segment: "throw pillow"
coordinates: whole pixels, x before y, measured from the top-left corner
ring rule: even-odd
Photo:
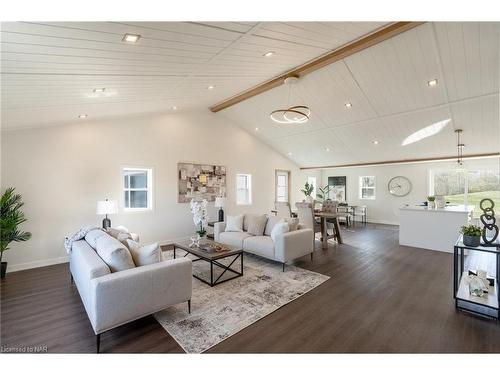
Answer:
[[[299,224],[299,222],[298,218],[285,218],[289,226],[289,232],[298,230]]]
[[[264,234],[268,236],[270,236],[274,227],[282,218],[275,216],[269,216],[267,222]]]
[[[248,224],[248,228],[247,233],[256,236],[263,236],[267,221],[268,220],[266,215],[261,215],[259,216],[255,216],[251,217]]]
[[[86,242],[93,248],[96,249],[96,242],[99,237],[106,235],[106,232],[100,229],[93,229],[86,234],[85,237]]]
[[[244,216],[242,215],[233,216],[227,215],[227,221],[225,231],[228,232],[243,232],[243,220]]]
[[[271,237],[274,242],[276,241],[277,236],[284,233],[289,232],[289,226],[287,222],[285,220],[281,219],[273,228],[271,233]]]
[[[108,266],[112,272],[120,271],[136,267],[135,266],[130,252],[121,242],[107,234],[105,234],[97,238],[95,250],[100,257]]]
[[[142,246],[138,243],[128,238],[127,242],[134,262],[136,266],[143,266],[160,262],[161,260],[161,250],[158,243]]]
[[[243,226],[243,231],[248,231],[249,225],[251,221],[255,218],[261,216],[258,214],[246,214],[244,215]]]

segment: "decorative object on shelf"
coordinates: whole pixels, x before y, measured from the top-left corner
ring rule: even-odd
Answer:
[[[467,225],[461,227],[460,233],[463,234],[463,243],[465,246],[476,247],[480,245],[481,233],[481,228],[477,226],[473,225]]]
[[[97,204],[97,209],[96,213],[99,215],[105,215],[105,218],[103,219],[102,226],[105,230],[106,229],[111,227],[111,221],[108,217],[107,215],[110,214],[116,214],[117,212],[117,206],[116,201],[106,199],[103,201],[98,201]]]
[[[469,288],[469,294],[473,296],[479,297],[483,297],[485,293],[485,288],[487,291],[488,287],[483,280],[479,276],[471,275],[467,275],[466,278]]]
[[[29,240],[31,237],[31,232],[19,231],[19,226],[27,220],[21,210],[24,204],[22,200],[22,195],[14,193],[15,189],[11,187],[12,188],[7,188],[0,199],[0,256],[1,272],[0,277],[4,279],[6,272],[8,262],[2,262],[4,251],[8,250],[10,242],[23,242]]]
[[[202,239],[207,233],[206,229],[208,224],[208,216],[207,205],[208,203],[206,199],[199,201],[192,199],[190,204],[191,210],[192,215],[193,213],[193,221],[197,229],[196,232],[198,235],[198,239]]]
[[[494,204],[493,200],[489,198],[486,198],[481,200],[479,205],[483,213],[480,217],[480,219],[483,225],[482,234],[482,239],[484,244],[487,245],[493,244],[496,240],[499,233],[499,229],[496,223],[495,213],[493,209],[494,208]],[[493,235],[488,237],[488,231],[493,232]]]
[[[469,270],[468,273],[469,275],[473,275],[477,276],[481,278],[485,281],[486,285],[493,286],[494,286],[494,278],[492,277],[488,277],[486,271],[482,270],[477,270],[477,272],[475,272],[471,270]]]
[[[311,113],[310,108],[304,105],[290,106],[290,102],[292,85],[299,81],[297,76],[291,76],[284,80],[285,84],[289,87],[288,94],[287,107],[283,109],[278,109],[271,112],[270,117],[274,122],[282,124],[300,124],[304,123],[308,121]]]
[[[442,195],[435,195],[435,208],[440,209],[444,209],[446,204],[445,197]]]
[[[409,179],[403,176],[396,176],[392,178],[391,178],[388,183],[388,190],[391,195],[398,197],[403,197],[409,194],[412,188],[412,185]]]
[[[305,196],[306,197],[305,200],[307,203],[312,203],[314,202],[314,198],[311,195],[314,190],[314,186],[312,183],[306,182],[303,189],[301,189],[301,191]]]
[[[316,194],[318,201],[321,203],[326,202],[324,201],[330,200],[329,195],[331,188],[331,186],[327,185],[319,188],[319,193]]]
[[[331,194],[330,194],[333,200],[340,202],[345,202],[346,200],[346,176],[330,176],[332,177],[328,177],[328,185],[331,186]]]
[[[428,196],[427,199],[427,207],[430,209],[434,209],[436,208],[435,203],[435,197],[433,196]]]
[[[225,205],[225,198],[221,196],[219,196],[215,198],[215,207],[218,208],[219,208],[218,215],[218,221],[220,222],[224,222],[224,213],[223,209]]]
[[[226,185],[226,168],[222,166],[204,164],[186,163],[178,163],[178,203],[187,203],[194,199],[205,199],[208,201],[213,202],[217,196],[225,197]]]

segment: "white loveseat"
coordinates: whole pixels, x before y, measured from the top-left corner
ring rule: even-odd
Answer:
[[[246,252],[279,262],[283,264],[283,271],[285,271],[285,262],[310,254],[313,259],[313,233],[312,229],[300,229],[276,235],[274,242],[271,236],[272,226],[267,224],[263,236],[253,236],[247,232],[248,228],[247,224],[249,215],[244,216],[244,226],[242,232],[226,231],[226,222],[218,222],[214,224],[214,240],[224,244],[241,247]],[[275,217],[271,216],[267,220],[275,220]]]
[[[189,311],[192,289],[192,262],[187,258],[162,261],[157,263],[132,268],[116,272],[112,272],[96,251],[86,240],[73,241],[70,254],[70,272],[78,290],[92,326],[96,335],[97,352],[99,352],[100,340],[100,334],[116,327],[164,309],[177,303],[188,302]],[[103,235],[112,237],[105,233]]]

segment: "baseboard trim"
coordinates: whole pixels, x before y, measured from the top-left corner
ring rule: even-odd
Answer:
[[[8,264],[7,273],[9,273],[29,269],[43,267],[57,264],[66,263],[69,261],[69,256],[62,256],[64,257],[53,258],[44,260],[40,260],[31,262],[16,264],[12,265]]]
[[[10,262],[7,269],[7,273],[8,273],[30,269],[37,268],[69,262],[69,255],[66,256],[41,260],[30,262],[15,264],[11,265]],[[158,241],[159,245],[167,245],[171,244],[175,242],[180,242],[184,241],[189,240],[191,236],[186,236],[182,237],[179,237],[167,240]]]

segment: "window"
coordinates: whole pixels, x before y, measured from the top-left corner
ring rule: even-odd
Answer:
[[[251,205],[251,174],[237,174],[236,178],[237,196],[237,205]]]
[[[312,183],[313,187],[313,190],[311,196],[314,198],[316,198],[317,186],[316,180],[317,181],[316,177],[309,177],[308,176],[307,181],[310,186]]]
[[[276,173],[276,197],[275,197],[277,202],[289,202],[289,171],[277,170]]]
[[[489,198],[493,200],[495,204],[495,208],[500,206],[500,193],[499,189],[500,173],[496,170],[489,169],[473,170],[464,170],[466,169],[454,170],[450,169],[448,170],[431,170],[430,175],[430,195],[443,195],[446,202],[452,205],[466,205],[473,206],[474,217],[479,217],[482,212],[479,206],[479,202],[485,198]]]
[[[145,210],[152,209],[152,169],[140,168],[124,168],[123,173],[124,208],[129,211],[140,210]]]
[[[359,177],[359,198],[362,199],[375,199],[375,176],[363,176]]]

